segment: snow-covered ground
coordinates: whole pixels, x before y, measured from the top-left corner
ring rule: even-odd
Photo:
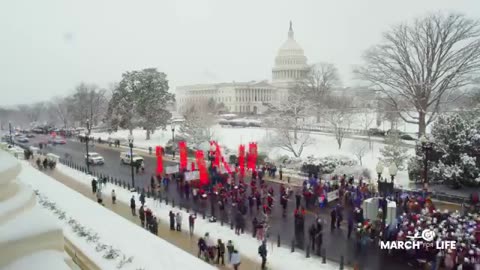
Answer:
[[[268,267],[277,270],[289,270],[293,269],[312,270],[336,270],[340,267],[335,263],[322,264],[320,258],[314,258],[306,259],[304,254],[296,252],[291,253],[290,249],[283,247],[278,247],[273,243],[269,243],[267,247],[268,251]],[[214,241],[219,238],[225,241],[231,240],[236,248],[242,256],[248,256],[251,260],[260,264],[261,260],[257,252],[260,242],[253,238],[242,235],[238,236],[227,226],[222,226],[218,223],[212,223],[197,217],[194,233],[198,236],[202,236],[208,232]],[[180,212],[185,221],[189,214],[184,211],[177,208],[173,209],[171,206],[156,202],[152,199],[146,198],[146,204],[162,222],[169,223],[169,211]],[[86,185],[90,185],[91,177],[85,174],[60,164],[58,164],[57,169]],[[124,203],[128,204],[133,193],[138,201],[138,194],[121,188],[115,187],[117,196],[117,200],[123,201]],[[173,269],[166,266],[164,269]],[[345,269],[349,269],[347,266]]]
[[[121,269],[215,269],[215,268],[171,244],[157,237],[153,237],[149,232],[107,209],[103,207],[30,166],[28,163],[24,162],[19,178],[53,202],[70,217],[74,218],[80,224],[86,228],[98,234],[99,240],[115,248],[128,257],[133,256],[133,261],[123,266]],[[104,253],[96,252],[96,244],[87,242],[85,238],[79,237],[68,225],[66,219],[63,223],[65,235],[73,244],[79,248],[102,269],[116,269],[120,259],[110,260],[103,258]],[[54,215],[51,211],[43,209],[45,215]],[[37,224],[28,224],[33,227]]]
[[[247,128],[233,127],[222,127],[218,125],[214,127],[214,137],[221,145],[231,149],[235,154],[238,150],[239,144],[247,144],[252,141],[258,142],[259,152],[267,153],[270,158],[274,159],[282,155],[293,156],[290,152],[277,148],[271,148],[268,145],[274,135],[274,131],[269,129],[252,127]],[[365,143],[364,138],[345,138],[341,148],[339,150],[335,137],[329,134],[315,133],[311,133],[312,140],[312,144],[306,147],[302,153],[302,157],[312,156],[321,157],[335,155],[342,155],[349,156],[354,159],[353,150],[354,144]],[[153,149],[155,145],[165,145],[168,140],[171,139],[171,130],[168,126],[166,131],[158,130],[152,135],[151,140],[145,140],[145,131],[140,129],[134,130],[134,144],[141,147],[148,148],[150,145]],[[380,150],[384,145],[382,141],[376,140],[372,140],[372,148],[368,150],[362,160],[362,165],[370,170],[372,177],[376,175],[375,168],[381,155]],[[112,134],[104,133],[92,133],[95,138],[100,137],[105,140],[110,137],[117,138],[126,139],[128,135],[128,130],[121,130]],[[396,177],[396,184],[407,187],[409,183],[408,174],[406,170],[399,170]],[[414,156],[414,149],[409,149],[409,154]],[[388,174],[387,168],[383,173]]]

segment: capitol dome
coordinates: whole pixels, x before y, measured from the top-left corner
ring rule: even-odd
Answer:
[[[293,82],[304,77],[308,71],[307,59],[304,54],[304,52],[300,45],[295,41],[293,29],[291,21],[290,26],[288,33],[288,38],[281,46],[275,59],[275,64],[272,70],[272,80],[274,83],[279,82]]]

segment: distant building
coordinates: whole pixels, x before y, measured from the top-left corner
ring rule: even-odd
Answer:
[[[261,81],[239,82],[189,85],[176,87],[176,95],[177,111],[182,111],[188,106],[202,101],[207,102],[212,99],[219,103],[223,103],[229,112],[247,114],[256,114],[265,112],[266,108],[265,103],[278,104],[288,98],[288,92],[292,85],[298,80],[305,77],[308,71],[309,67],[303,50],[294,38],[292,23],[290,21],[290,26],[287,39],[280,48],[274,62],[272,70],[272,81],[265,80]]]

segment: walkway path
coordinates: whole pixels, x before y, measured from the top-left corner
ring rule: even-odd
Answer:
[[[159,222],[158,227],[158,237],[163,239],[191,254],[196,257],[198,250],[197,245],[198,238],[194,236],[190,236],[187,231],[181,232],[171,231],[167,224]],[[80,193],[89,199],[96,201],[95,197],[92,193],[90,187],[81,183],[62,173],[56,170],[43,171],[48,175],[72,189]],[[129,205],[117,200],[116,204],[112,204],[111,197],[105,191],[104,196],[104,201],[105,207],[128,220],[140,226],[140,221],[138,216],[134,217],[131,215],[131,211]],[[259,265],[255,263],[245,256],[242,256],[240,269],[246,269],[250,270],[260,269]],[[231,267],[226,265],[227,266],[216,266],[220,269],[228,269]],[[223,239],[225,243],[228,239]]]

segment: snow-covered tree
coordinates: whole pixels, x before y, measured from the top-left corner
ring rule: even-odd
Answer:
[[[382,155],[381,159],[388,167],[392,162],[397,166],[398,170],[403,170],[405,165],[405,161],[410,157],[407,153],[408,149],[406,147],[402,146],[402,142],[400,136],[397,132],[391,132],[385,139],[385,145],[380,151]]]
[[[150,69],[145,69],[137,73],[139,83],[138,87],[134,88],[134,95],[137,100],[137,110],[140,120],[140,124],[146,131],[146,139],[150,140],[150,134],[154,132],[156,128],[160,126],[165,127],[172,114],[166,109],[168,102],[175,100],[174,99],[174,95],[168,92],[168,82],[166,79],[166,74],[162,72],[158,72],[155,68],[148,68]]]
[[[480,117],[478,117],[480,111],[464,112],[448,116],[440,116],[433,126],[432,130],[433,154],[429,156],[433,164],[432,171],[436,180],[445,181],[450,183],[459,182],[469,185],[478,185],[480,180]]]
[[[305,119],[310,108],[310,104],[308,100],[303,97],[299,92],[292,91],[289,96],[287,101],[283,102],[278,106],[270,105],[270,115],[264,122],[275,130],[275,134],[269,143],[273,147],[278,147],[292,153],[296,157],[300,157],[303,151],[304,147],[311,143],[311,138],[308,131],[301,131]]]
[[[91,125],[97,125],[102,120],[108,104],[105,94],[106,94],[106,89],[101,89],[97,86],[93,84],[80,83],[80,84],[76,86],[75,91],[70,98],[69,106],[69,110],[71,113],[74,121],[77,121],[84,125],[89,118]]]
[[[333,128],[334,134],[339,148],[340,150],[344,139],[348,132],[347,132],[350,127],[352,120],[351,108],[352,102],[350,98],[342,95],[343,96],[330,96],[328,103],[328,111],[326,112],[325,119]]]
[[[316,118],[317,124],[320,120],[321,115],[330,94],[331,90],[337,87],[341,84],[337,68],[332,63],[318,63],[310,67],[309,71],[305,77],[297,82],[300,92],[309,103],[310,101],[312,110],[310,111]]]
[[[351,146],[351,151],[355,156],[358,160],[361,166],[363,165],[362,160],[365,155],[368,151],[369,147],[369,144],[366,142],[361,141],[359,142],[353,142]]]
[[[468,18],[460,14],[444,14],[438,13],[415,19],[412,23],[404,23],[394,26],[384,34],[382,42],[369,50],[364,54],[365,66],[355,71],[360,77],[376,86],[381,92],[387,96],[391,108],[406,122],[418,125],[418,131],[420,135],[425,134],[427,126],[434,121],[442,105],[458,97],[461,89],[471,84],[475,78],[474,75],[480,73],[480,21]]]
[[[202,143],[207,143],[213,139],[214,133],[213,127],[214,123],[214,118],[213,113],[209,111],[206,103],[201,102],[195,105],[191,104],[186,106],[183,116],[185,120],[180,126],[180,134],[186,138],[189,144],[198,149]]]
[[[158,126],[165,126],[171,117],[171,113],[166,110],[167,103],[173,100],[174,96],[168,92],[168,82],[164,73],[160,72],[153,68],[126,72],[122,75],[122,79],[113,91],[107,112],[110,124],[114,129],[117,125],[123,128],[128,128],[131,134],[135,127],[140,126],[146,130],[146,138],[150,140],[150,135]]]

